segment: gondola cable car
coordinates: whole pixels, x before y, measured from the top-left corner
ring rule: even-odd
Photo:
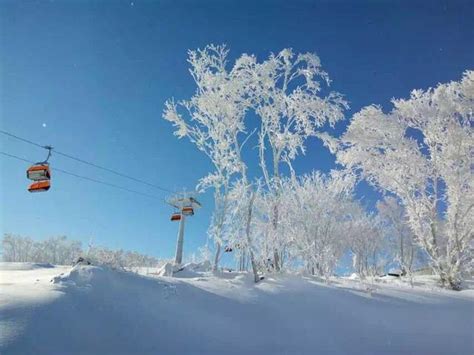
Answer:
[[[194,215],[194,211],[193,207],[187,206],[182,208],[182,214],[186,216],[190,216]]]
[[[50,146],[43,147],[48,150],[48,154],[47,158],[43,161],[35,164],[28,168],[26,172],[27,178],[34,181],[28,188],[28,192],[44,192],[49,190],[51,186],[50,182],[51,178],[51,173],[48,161],[51,156],[51,152],[53,148]]]
[[[172,221],[180,221],[181,219],[181,213],[177,212],[173,213],[170,219]]]
[[[41,180],[43,181],[38,181],[33,183],[28,187],[28,191],[32,193],[40,192],[44,192],[49,190],[50,188],[50,181],[48,180]]]
[[[34,181],[49,180],[51,179],[51,174],[48,163],[37,163],[27,169],[27,178]]]

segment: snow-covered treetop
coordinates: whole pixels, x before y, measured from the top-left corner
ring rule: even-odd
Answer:
[[[295,55],[291,49],[285,49],[276,55],[271,54],[267,60],[257,64],[255,57],[245,58],[246,69],[253,74],[245,76],[252,77],[253,106],[262,121],[262,129],[261,134],[267,138],[273,151],[274,164],[283,161],[289,162],[295,158],[298,153],[305,153],[305,141],[308,137],[316,135],[318,129],[328,122],[331,126],[344,117],[343,112],[349,105],[339,93],[332,92],[325,96],[321,95],[322,84],[330,85],[329,75],[322,69],[319,57],[312,53],[307,53]]]
[[[201,50],[190,51],[188,60],[191,65],[190,72],[197,86],[196,92],[190,99],[177,102],[169,99],[165,104],[164,118],[172,123],[176,129],[175,135],[181,138],[187,136],[202,151],[210,158],[216,169],[201,181],[201,187],[213,186],[221,184],[222,180],[241,170],[242,168],[239,156],[239,148],[235,144],[236,137],[245,130],[243,119],[248,105],[242,94],[242,86],[226,68],[226,59],[228,51],[225,46],[210,45]]]
[[[468,185],[472,184],[470,177],[470,162],[474,149],[472,128],[474,107],[474,72],[468,70],[460,82],[454,82],[439,85],[426,91],[413,90],[409,99],[391,100],[395,108],[386,115],[379,106],[368,106],[355,115],[347,131],[341,139],[342,147],[338,154],[338,161],[347,166],[356,169],[361,169],[365,178],[376,186],[380,186],[398,195],[416,196],[420,193],[424,195],[433,189],[437,179],[441,179],[448,184],[456,171],[456,179],[462,179]]]
[[[349,106],[340,94],[332,92],[325,96],[321,95],[322,84],[329,85],[330,81],[327,73],[323,70],[318,56],[310,53],[295,55],[291,49],[285,49],[276,55],[272,54],[266,60],[259,62],[255,56],[244,54],[236,60],[234,65],[228,70],[227,60],[228,50],[225,45],[209,45],[202,49],[189,51],[190,72],[197,86],[196,92],[190,99],[177,102],[170,100],[166,102],[163,117],[176,127],[175,135],[181,138],[187,136],[201,150],[206,153],[216,167],[216,171],[201,181],[201,186],[210,186],[235,173],[245,171],[246,167],[240,156],[240,152],[249,135],[245,128],[244,120],[248,110],[253,109],[260,118],[260,139],[259,144],[261,159],[268,143],[273,153],[273,175],[278,176],[278,165],[282,162],[290,163],[298,154],[305,151],[305,140],[311,136],[316,136],[317,130],[327,123],[333,125],[344,117],[343,110]],[[266,167],[264,172],[267,183],[270,181]]]

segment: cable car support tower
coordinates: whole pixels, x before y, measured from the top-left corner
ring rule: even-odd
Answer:
[[[167,199],[167,203],[176,209],[171,217],[171,221],[180,221],[178,232],[175,259],[174,265],[178,266],[181,265],[182,261],[183,253],[184,236],[185,222],[187,216],[193,216],[195,211],[202,206],[196,199],[196,198],[189,193],[184,192],[175,195]]]

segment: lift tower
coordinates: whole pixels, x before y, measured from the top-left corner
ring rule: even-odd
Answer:
[[[175,260],[175,265],[179,266],[182,262],[184,235],[185,220],[187,216],[193,216],[195,211],[202,206],[190,193],[183,192],[175,195],[171,197],[166,202],[177,210],[171,215],[171,221],[180,221],[178,232]]]

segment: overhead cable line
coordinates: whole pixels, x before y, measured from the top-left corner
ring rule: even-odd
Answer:
[[[46,149],[46,146],[41,145],[21,137],[15,135],[10,133],[3,130],[0,130],[0,133],[11,137],[24,142],[41,148]]]
[[[86,180],[104,185],[125,191],[126,191],[154,199],[158,199],[161,200],[159,197],[134,190],[124,187],[110,183],[99,180],[85,176],[76,174],[59,168],[51,168],[51,170],[59,172],[78,178]],[[34,164],[34,162],[15,155],[0,151],[0,154],[12,158],[25,162],[29,163]]]
[[[173,191],[165,188],[131,176],[122,173],[99,165],[73,156],[54,149],[54,154],[60,155],[65,157],[79,162],[108,172],[131,180],[154,188],[160,190],[164,192],[173,193]],[[0,133],[26,143],[45,149],[48,149],[52,147],[39,144],[24,138],[18,136],[3,130],[0,130]]]

